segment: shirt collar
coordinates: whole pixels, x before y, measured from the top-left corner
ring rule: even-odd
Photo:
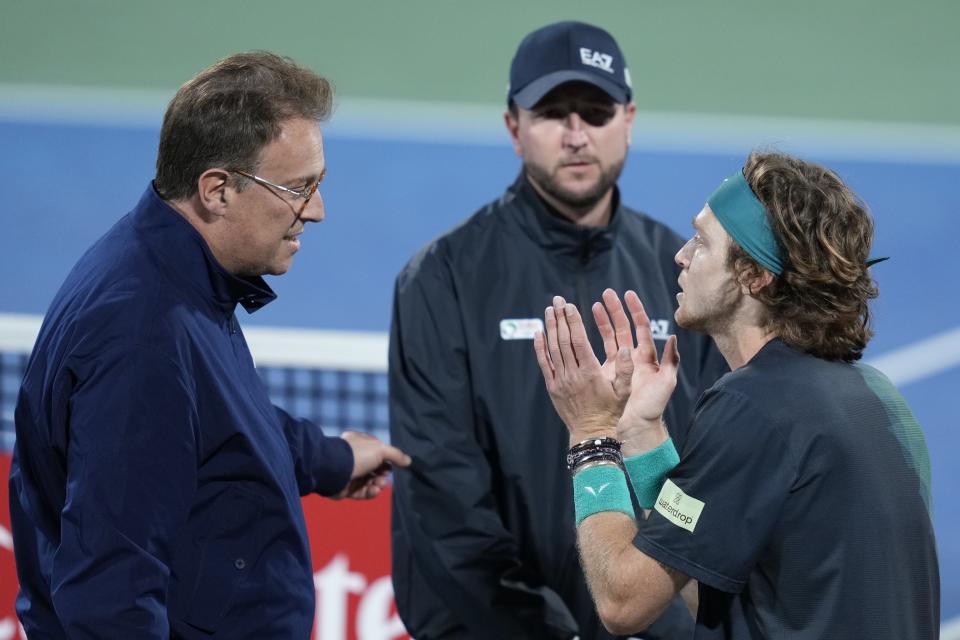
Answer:
[[[559,212],[540,197],[527,178],[524,171],[520,175],[508,191],[516,198],[524,214],[520,216],[520,223],[534,240],[553,253],[577,258],[581,262],[586,263],[595,256],[605,253],[612,248],[623,217],[621,209],[619,189],[614,185],[610,222],[602,227],[577,225],[564,217]]]
[[[231,274],[217,261],[203,237],[181,214],[160,197],[151,183],[145,191],[133,212],[134,225],[147,247],[162,262],[168,273],[210,299],[220,307],[232,311],[237,303],[241,304],[248,313],[252,313],[275,299],[276,295],[261,277],[241,277]]]

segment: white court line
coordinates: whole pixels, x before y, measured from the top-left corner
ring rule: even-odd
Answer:
[[[960,640],[960,617],[956,617],[941,624],[940,635],[940,640]]]
[[[926,378],[956,366],[960,364],[960,327],[922,340],[875,358],[871,358],[868,363],[885,373],[896,386],[904,386],[918,380]]]
[[[755,148],[772,148],[801,155],[822,155],[835,159],[859,159],[907,162],[960,163],[960,126],[843,120],[639,111],[634,122],[634,150],[743,154]],[[333,119],[323,127],[330,137],[507,146],[509,142],[502,120],[503,104],[358,98],[337,97]],[[142,127],[157,129],[173,90],[0,83],[0,121]]]

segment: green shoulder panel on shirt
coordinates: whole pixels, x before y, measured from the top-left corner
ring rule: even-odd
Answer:
[[[855,366],[868,386],[883,404],[889,418],[889,426],[906,452],[908,460],[920,479],[922,495],[928,512],[932,514],[931,475],[929,455],[922,429],[903,397],[889,379],[877,369],[858,362]]]

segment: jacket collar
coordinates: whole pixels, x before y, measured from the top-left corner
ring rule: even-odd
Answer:
[[[611,217],[609,223],[603,227],[584,226],[575,224],[566,219],[555,209],[541,198],[527,179],[525,172],[521,171],[520,175],[507,192],[515,199],[519,214],[518,219],[525,232],[536,242],[552,253],[574,258],[582,264],[586,264],[596,257],[606,253],[612,248],[623,217],[619,191],[615,185],[613,195]]]
[[[200,233],[178,212],[159,196],[151,183],[143,194],[132,214],[134,226],[147,248],[159,259],[168,274],[226,311],[232,311],[239,302],[249,314],[275,299],[276,295],[261,277],[239,277],[230,273],[217,261]]]

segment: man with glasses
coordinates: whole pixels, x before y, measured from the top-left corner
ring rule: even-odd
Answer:
[[[410,469],[396,475],[393,511],[393,579],[399,613],[413,636],[421,640],[442,638],[591,639],[610,637],[600,624],[577,559],[570,482],[564,463],[568,437],[537,377],[538,368],[530,346],[543,310],[557,291],[584,305],[611,285],[642,290],[660,346],[674,331],[678,267],[672,262],[682,238],[661,224],[622,205],[616,184],[627,154],[635,111],[629,77],[619,46],[605,30],[579,22],[562,22],[534,31],[523,40],[512,62],[505,123],[524,170],[506,193],[414,257],[397,278],[391,334],[390,365],[391,437],[415,459]],[[727,368],[707,337],[680,332],[686,358],[667,418],[673,437],[681,443],[695,397]],[[672,609],[642,635],[646,638],[683,637],[692,630],[692,618],[678,601]],[[590,340],[599,349],[601,336],[594,331]]]
[[[11,472],[10,506],[20,591],[15,606],[30,638],[306,638],[313,625],[315,591],[300,496],[313,492],[332,497],[372,498],[382,490],[389,465],[408,465],[408,456],[364,433],[326,437],[319,428],[272,405],[258,376],[234,312],[238,303],[251,313],[276,298],[261,276],[287,272],[307,223],[324,219],[323,201],[317,190],[326,168],[319,122],[329,116],[332,94],[328,81],[287,59],[265,52],[233,55],[208,68],[181,87],[168,107],[161,132],[156,177],[134,208],[80,259],[50,306],[25,373],[15,417],[17,436]]]

